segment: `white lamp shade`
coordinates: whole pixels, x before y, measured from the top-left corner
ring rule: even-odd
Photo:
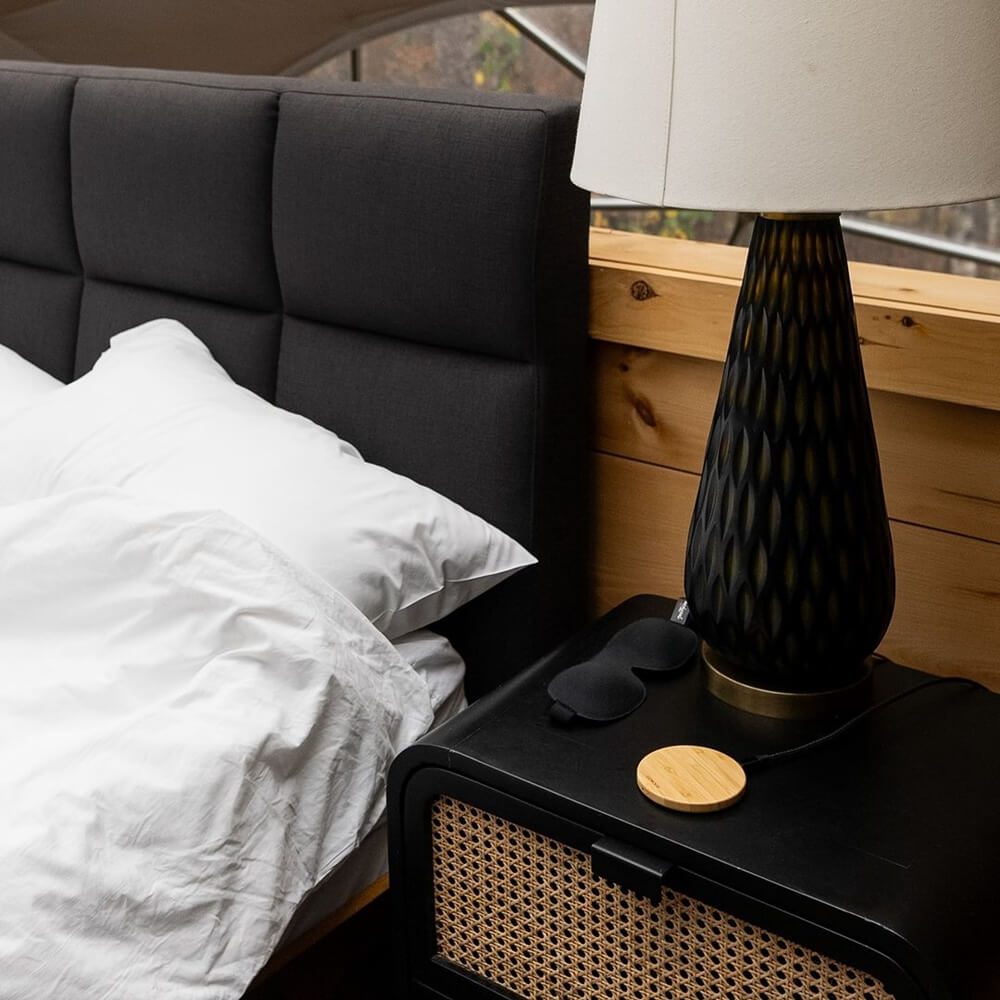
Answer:
[[[1000,195],[1000,0],[597,0],[573,175],[574,182],[588,190],[653,204],[702,209],[798,213],[890,208],[968,201]]]

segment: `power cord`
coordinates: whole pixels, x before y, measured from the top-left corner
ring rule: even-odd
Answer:
[[[744,769],[757,768],[796,757],[812,751],[838,738],[870,715],[920,691],[934,686],[945,685],[961,685],[986,690],[983,684],[968,678],[956,677],[937,677],[922,682],[904,691],[897,693],[870,706],[825,735],[800,745],[780,751],[752,756],[740,762]]]

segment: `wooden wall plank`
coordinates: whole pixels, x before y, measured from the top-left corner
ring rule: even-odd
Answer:
[[[889,515],[897,520],[1000,543],[1000,413],[888,393],[872,392],[871,401],[882,466]]]
[[[888,391],[1000,410],[1000,315],[955,310],[919,303],[904,303],[856,296],[859,337],[869,386]],[[595,339],[721,361],[726,353],[739,285],[735,278],[649,268],[636,269],[598,263],[591,267],[591,336]]]
[[[1000,545],[922,527],[892,522],[897,565],[897,613],[881,650],[891,658],[932,672],[972,676],[1000,691]],[[683,556],[698,480],[697,475],[599,452],[595,456],[595,487],[598,499],[592,568],[594,611],[600,614],[633,594],[647,592],[677,595],[683,592]]]
[[[720,361],[725,358],[739,285],[737,280],[682,273],[624,269],[591,265],[590,336],[595,339]]]
[[[1000,543],[1000,413],[877,391],[871,397],[890,515],[897,519]],[[600,342],[594,351],[595,446],[602,451],[699,474],[722,371],[720,363]]]
[[[850,262],[850,269],[853,288],[857,296],[993,316],[1000,315],[1000,281],[860,262]],[[745,264],[747,249],[724,245],[650,236],[605,229],[591,229],[591,261],[599,266],[605,264],[628,268],[676,271],[727,278],[739,284]]]
[[[594,483],[596,490],[594,543],[592,559],[594,614],[602,614],[633,595],[648,592],[677,597],[683,593],[683,560],[689,524],[698,486],[698,476],[622,458],[598,453],[595,457]]]
[[[597,450],[694,473],[701,473],[709,429],[721,380],[722,363],[609,343],[597,343],[592,353],[594,405],[594,443]]]
[[[984,542],[916,526],[892,522],[897,575],[897,610],[881,650],[893,660],[937,673],[970,676],[1000,692],[1000,545]]]

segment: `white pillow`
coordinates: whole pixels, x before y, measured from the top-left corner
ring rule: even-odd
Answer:
[[[465,661],[447,638],[429,629],[421,629],[393,640],[393,647],[426,684],[432,708],[435,714],[435,725],[449,716],[438,717],[441,709],[458,703],[464,708],[464,680],[466,672]]]
[[[202,343],[180,323],[162,318],[116,336],[91,372],[0,427],[0,503],[11,503],[91,485],[117,485],[135,494],[190,509],[220,509],[236,517],[339,590],[391,639],[432,623],[535,560],[521,546],[494,527],[428,488],[363,460],[352,446],[305,418],[279,409],[233,382]]]
[[[37,399],[56,389],[63,387],[63,383],[24,359],[8,347],[0,345],[0,422],[4,421]]]

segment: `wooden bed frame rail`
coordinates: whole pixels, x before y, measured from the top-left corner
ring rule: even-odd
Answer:
[[[868,264],[854,264],[852,270],[860,336],[882,463],[897,562],[897,610],[881,651],[897,661],[934,672],[969,675],[1000,691],[1000,282]],[[600,613],[632,594],[647,591],[675,595],[683,591],[683,552],[745,257],[743,249],[593,229],[591,239],[591,326],[595,410],[595,524],[591,558],[593,613]]]

